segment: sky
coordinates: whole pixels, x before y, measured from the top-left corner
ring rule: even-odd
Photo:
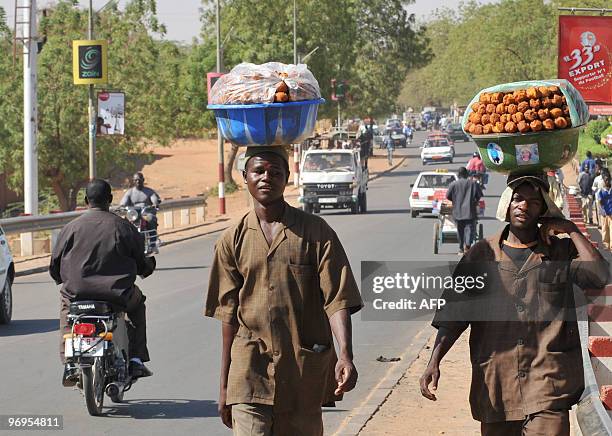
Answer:
[[[165,24],[167,28],[167,39],[187,42],[191,42],[193,37],[198,37],[200,29],[199,14],[200,0],[157,0],[158,16],[161,22]],[[459,4],[461,0],[416,0],[415,4],[410,5],[406,8],[409,13],[415,13],[418,20],[423,20],[430,15],[437,8],[445,6],[452,8],[456,8]],[[7,13],[9,24],[12,29],[14,18],[14,14],[15,0],[0,0],[0,7],[3,7]],[[105,5],[107,0],[93,0],[93,5],[94,9],[98,9]],[[44,6],[55,2],[48,0],[37,0],[37,6],[39,9]],[[495,0],[480,0],[481,3],[489,3]],[[125,0],[119,0],[120,8],[125,2]],[[85,5],[89,2],[81,0],[80,3]],[[24,0],[18,0],[22,5]],[[287,1],[290,8],[291,2]]]

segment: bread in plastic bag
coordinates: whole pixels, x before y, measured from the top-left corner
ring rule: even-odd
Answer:
[[[270,62],[260,65],[249,63],[242,63],[233,68],[230,72],[219,79],[211,89],[211,104],[249,104],[312,100],[321,98],[318,82],[305,64],[291,65],[275,62]]]

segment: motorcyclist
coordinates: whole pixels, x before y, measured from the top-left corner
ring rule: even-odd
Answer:
[[[156,214],[156,209],[161,202],[161,198],[159,196],[153,189],[144,186],[145,178],[141,172],[137,172],[132,176],[133,187],[126,191],[119,205],[124,207],[133,206],[155,206],[151,211],[151,216],[148,222],[150,226],[149,230],[156,230],[158,225]]]
[[[64,364],[63,334],[71,332],[67,320],[71,301],[80,300],[97,300],[109,302],[115,310],[125,312],[133,327],[128,330],[130,359],[129,370],[133,378],[152,376],[152,373],[143,363],[149,360],[146,335],[146,313],[145,302],[146,298],[135,284],[136,276],[146,277],[153,273],[156,263],[154,257],[145,258],[143,237],[132,225],[108,210],[112,200],[111,186],[105,180],[95,179],[87,185],[85,200],[88,206],[87,212],[72,221],[62,229],[52,253],[49,269],[50,274],[57,284],[61,284],[60,335],[60,357]],[[77,381],[77,367],[65,363],[63,379],[64,386],[73,386]]]
[[[484,189],[487,181],[486,168],[479,153],[478,152],[474,152],[472,157],[468,163],[466,167],[468,171],[470,176],[476,181],[480,183],[482,189]]]

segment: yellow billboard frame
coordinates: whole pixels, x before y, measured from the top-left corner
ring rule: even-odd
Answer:
[[[75,85],[85,85],[106,84],[108,81],[108,42],[105,40],[73,40],[73,81]],[[79,77],[79,47],[84,46],[89,46],[91,45],[99,45],[101,49],[102,78],[83,78]]]

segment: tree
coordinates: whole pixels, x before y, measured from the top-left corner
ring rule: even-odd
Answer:
[[[560,0],[547,1],[539,0],[508,0],[482,5],[473,0],[462,4],[457,10],[442,8],[427,25],[426,34],[433,57],[428,65],[407,74],[399,101],[400,105],[418,107],[426,105],[448,106],[454,103],[465,104],[481,89],[495,84],[515,81],[554,78],[557,70],[558,7],[568,3]],[[577,0],[570,6],[600,8],[605,7],[605,0]]]
[[[178,134],[176,121],[189,109],[184,104],[190,97],[174,84],[182,72],[182,60],[187,56],[176,45],[153,37],[162,37],[166,29],[156,20],[154,0],[131,0],[121,12],[115,6],[107,9],[96,17],[96,38],[109,40],[109,78],[108,89],[122,89],[126,94],[126,135],[122,137],[97,137],[97,167],[99,177],[107,178],[135,170],[134,156],[142,153],[149,144],[166,144]],[[88,181],[88,150],[87,87],[72,84],[72,39],[82,39],[87,33],[87,11],[77,8],[77,2],[63,0],[50,9],[40,24],[40,33],[48,38],[39,57],[38,86],[38,128],[39,171],[42,186],[51,186],[63,210],[75,209],[79,190]],[[4,98],[0,102],[0,115],[4,123],[0,129],[0,153],[11,170],[10,186],[14,188],[21,187],[22,150],[18,145],[23,141],[20,131],[22,112],[18,111],[22,90],[18,87],[21,65],[11,66],[8,54],[10,37],[5,30],[0,32],[0,89]]]

